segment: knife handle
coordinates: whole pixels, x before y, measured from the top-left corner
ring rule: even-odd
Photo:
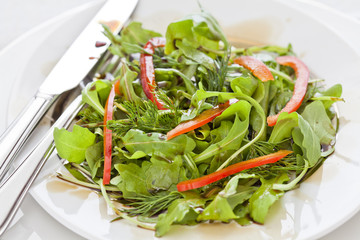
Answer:
[[[22,147],[30,135],[33,130],[51,106],[54,101],[57,97],[37,93],[30,101],[29,103],[22,112],[11,124],[1,136],[0,139],[0,182],[1,182],[8,170],[13,160],[19,152]]]
[[[11,222],[34,180],[35,180],[46,161],[51,155],[55,148],[53,137],[53,132],[55,128],[67,128],[71,123],[81,109],[83,105],[81,101],[81,96],[78,96],[66,109],[59,118],[48,131],[44,137],[27,156],[11,175],[4,181],[2,185],[0,183],[0,238]]]

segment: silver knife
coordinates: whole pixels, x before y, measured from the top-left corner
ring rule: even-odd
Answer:
[[[90,59],[90,57],[100,57],[105,51],[111,42],[104,36],[101,22],[109,25],[114,34],[118,33],[123,25],[133,12],[137,4],[138,0],[108,0],[74,42],[54,68],[40,87],[35,95],[22,112],[0,137],[0,181],[3,179],[11,163],[35,127],[60,94],[76,87],[83,79],[97,62],[95,59]],[[102,47],[95,47],[95,42],[101,42]]]
[[[54,149],[55,149],[53,137],[53,132],[55,128],[67,128],[70,124],[81,108],[83,104],[81,104],[81,96],[78,96],[67,108],[64,112],[49,130],[42,140],[38,144],[29,154],[9,177],[5,180],[3,184],[0,184],[0,202],[1,206],[0,211],[0,238],[11,222],[33,182],[36,178],[45,162],[51,155]]]

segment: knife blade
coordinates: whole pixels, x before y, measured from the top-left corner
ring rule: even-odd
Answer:
[[[35,127],[60,94],[76,87],[84,78],[97,62],[89,57],[99,57],[103,54],[110,44],[110,40],[106,38],[102,32],[102,24],[108,25],[115,35],[118,33],[124,24],[129,19],[137,4],[138,0],[108,0],[84,29],[50,73],[41,85],[36,93],[25,108],[15,120],[10,125],[0,137],[0,181],[3,179],[11,163],[18,153],[28,138]],[[95,42],[101,42],[102,47],[95,47]]]

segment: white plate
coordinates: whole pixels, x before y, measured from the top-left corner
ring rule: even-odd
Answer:
[[[358,211],[360,204],[360,167],[358,159],[360,149],[355,147],[358,142],[355,137],[360,133],[359,115],[357,111],[360,101],[358,93],[360,72],[356,70],[360,63],[360,58],[342,38],[314,19],[286,5],[280,1],[268,0],[222,2],[208,0],[203,2],[204,7],[214,14],[229,35],[255,42],[262,42],[283,45],[291,42],[295,50],[317,76],[325,78],[328,85],[340,82],[343,86],[346,104],[338,104],[341,118],[336,153],[330,157],[320,169],[298,189],[287,193],[271,210],[264,226],[254,225],[243,227],[233,224],[204,224],[194,227],[174,227],[164,239],[217,239],[221,238],[232,239],[300,239],[317,238],[336,228]],[[138,228],[124,221],[108,223],[114,216],[109,215],[104,200],[95,193],[60,182],[54,178],[54,172],[59,166],[58,160],[54,157],[46,165],[44,170],[32,189],[31,193],[44,209],[60,222],[77,233],[89,239],[111,239],[120,236],[125,239],[153,239],[153,232]],[[197,2],[191,0],[175,2],[159,1],[143,1],[137,10],[135,18],[144,22],[144,26],[163,32],[167,23],[171,20],[175,20],[192,11],[197,11]],[[40,82],[28,81],[29,71],[38,62],[44,63],[43,59],[52,55],[50,51],[41,51],[29,57],[29,64],[18,75],[17,89],[23,93],[25,98],[17,101],[23,107],[26,98],[31,96],[26,84],[33,83],[34,90]],[[42,47],[55,42],[62,48],[61,42],[55,41],[60,34],[55,30],[43,39]],[[10,119],[18,108],[10,101],[9,106]],[[81,16],[76,16],[71,22],[81,21]],[[70,25],[64,22],[59,28]]]

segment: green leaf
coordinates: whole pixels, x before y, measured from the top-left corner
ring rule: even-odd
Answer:
[[[89,167],[93,179],[96,175],[98,170],[101,166],[101,162],[103,157],[103,147],[104,149],[103,141],[101,141],[87,148],[85,153],[85,157]]]
[[[238,87],[239,87],[243,93],[249,96],[252,96],[257,88],[258,84],[258,80],[253,77],[250,74],[246,76],[243,75],[232,80],[231,81],[231,90],[232,88],[234,92],[237,86]]]
[[[85,159],[85,155],[86,149],[95,143],[95,135],[87,129],[81,127],[75,124],[71,133],[65,129],[61,129],[55,128],[54,132],[54,136],[55,146],[60,157],[64,158],[70,162],[79,163],[83,162]]]
[[[141,167],[133,163],[127,164],[115,164],[115,168],[119,173],[123,180],[119,183],[118,187],[122,190],[124,198],[135,197],[133,196],[142,195],[150,195],[150,194],[147,187],[146,177],[144,169],[148,168],[150,164],[150,162],[146,161],[144,161]]]
[[[145,45],[148,40],[154,37],[160,37],[161,34],[153,31],[142,28],[142,23],[136,22],[132,22],[124,28],[121,32],[121,36],[114,35],[108,27],[104,25],[104,34],[110,39],[113,44],[108,48],[113,54],[121,56],[125,56],[125,54],[138,53],[142,50],[142,46]]]
[[[304,158],[309,161],[309,166],[312,167],[317,163],[321,156],[321,148],[320,141],[314,130],[312,129],[310,125],[303,117],[299,115],[299,120],[298,118],[299,124],[299,128],[294,128],[292,132],[292,136],[294,141],[302,150],[304,154]]]
[[[204,207],[206,200],[195,194],[189,194],[183,199],[178,199],[173,202],[168,209],[167,213],[164,213],[159,216],[158,221],[156,225],[156,231],[155,236],[160,237],[169,231],[172,224],[180,223],[185,219],[188,214],[193,214],[193,209],[200,208]]]
[[[168,25],[166,33],[166,37],[165,54],[169,54],[175,50],[177,50],[176,49],[175,43],[177,39],[183,40],[181,39],[186,39],[191,42],[194,42],[194,37],[192,29],[193,25],[193,21],[190,19],[186,19],[188,20],[182,20],[171,23]],[[196,47],[198,46],[193,46]]]
[[[322,92],[321,91],[320,96],[326,96],[338,98],[341,97],[342,91],[342,85],[340,84],[336,84],[334,85],[325,91]],[[325,109],[327,109],[336,101],[326,100],[321,102],[324,104]]]
[[[98,81],[96,81],[88,84],[87,85],[82,91],[82,101],[86,103],[92,107],[99,113],[102,115],[104,115],[104,108],[100,101],[100,100],[97,89],[97,84],[96,82]],[[102,84],[98,84],[101,87],[100,90],[103,90],[103,88]]]
[[[228,222],[229,220],[237,218],[237,217],[233,212],[233,211],[226,198],[224,198],[219,195],[217,195],[213,201],[205,208],[203,212],[200,213],[197,219],[198,221],[215,220],[221,221],[224,222]]]
[[[216,125],[224,120],[233,120],[233,117],[237,114],[240,119],[240,120],[245,121],[249,118],[250,111],[252,106],[251,105],[250,103],[244,100],[239,100],[238,102],[234,103],[227,108],[221,115],[215,118],[214,123]]]
[[[276,143],[280,142],[285,139],[291,137],[293,129],[298,126],[298,116],[297,112],[289,113],[284,112],[280,114],[276,124],[272,132],[268,141],[271,143]]]
[[[128,66],[124,61],[122,64],[121,70],[121,74],[117,79],[121,80],[120,81],[119,88],[120,91],[123,95],[126,101],[135,102],[135,103],[140,105],[142,101],[141,100],[137,95],[135,92],[133,85],[134,80],[136,80],[137,76],[136,72],[130,70]]]
[[[249,191],[244,191],[240,192],[242,196],[236,195],[238,186],[239,179],[254,178],[256,175],[250,174],[241,173],[231,178],[231,179],[227,184],[224,189],[220,192],[218,194],[212,202],[206,207],[202,213],[200,213],[197,219],[198,221],[215,220],[226,222],[230,221],[229,220],[238,218],[238,216],[234,214],[233,209],[236,205],[243,203],[245,200],[249,199],[254,191],[254,188]],[[229,198],[236,196],[231,200],[232,204],[229,203]]]
[[[273,190],[272,187],[274,183],[279,184],[289,180],[287,174],[283,174],[275,178],[268,180],[261,178],[262,185],[259,188],[252,196],[249,201],[250,216],[257,222],[263,224],[270,207],[285,193],[278,190]]]
[[[105,105],[111,89],[112,85],[109,81],[105,80],[98,80],[100,81],[95,81],[95,84],[96,90],[98,94],[100,102],[102,105],[103,106]]]
[[[142,151],[149,156],[159,156],[171,160],[177,155],[182,155],[190,152],[194,149],[196,145],[194,141],[190,138],[184,134],[172,139],[167,141],[165,136],[160,133],[150,133],[148,134],[140,130],[131,129],[127,132],[125,136],[121,138],[126,149],[132,154],[138,151]]]
[[[182,160],[180,156],[176,156],[175,160],[171,164],[164,161],[157,160],[154,158],[151,159],[151,163],[152,163],[146,171],[145,174],[147,186],[148,189],[152,189],[157,190],[161,189],[163,190],[167,190],[173,185],[177,184],[179,181],[180,173],[180,169],[182,165]]]
[[[325,108],[321,101],[315,101],[306,106],[301,116],[308,122],[310,126],[318,137],[319,137],[320,143],[325,144],[331,144],[332,142],[335,138],[336,131],[333,126],[328,116],[327,115]]]
[[[195,162],[199,163],[200,162],[205,160],[215,155],[223,152],[229,150],[238,150],[241,145],[243,139],[248,130],[249,121],[247,117],[247,119],[243,121],[240,121],[239,117],[236,116],[232,127],[230,131],[226,137],[222,140],[209,146],[207,149],[195,157],[194,158]],[[248,115],[250,111],[250,107],[249,109],[243,111],[248,111]]]
[[[194,61],[199,64],[203,65],[204,66],[208,69],[210,70],[214,70],[214,60],[210,57],[204,53],[198,50],[191,45],[193,44],[189,42],[185,40],[181,41],[176,41],[176,46],[180,51],[183,54],[188,58]]]

